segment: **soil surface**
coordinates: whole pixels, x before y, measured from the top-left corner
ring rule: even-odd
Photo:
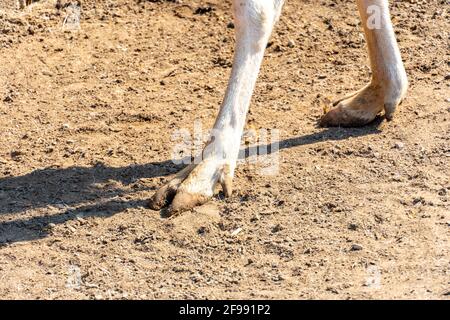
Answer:
[[[248,128],[279,130],[279,151],[272,154],[279,162],[279,174],[267,175],[251,157],[242,160],[236,174],[234,196],[225,200],[220,192],[209,204],[169,219],[145,206],[158,187],[183,166],[172,163],[175,131],[185,128],[192,133],[197,122],[206,130],[213,124],[231,71],[234,36],[230,1],[106,1],[83,1],[78,25],[77,6],[56,5],[56,1],[39,1],[23,10],[15,9],[15,1],[0,1],[0,297],[7,299],[142,299],[182,298],[385,299],[450,299],[450,161],[449,18],[445,1],[391,1],[393,19],[410,82],[410,92],[391,123],[380,119],[363,129],[321,128],[316,125],[326,103],[365,86],[369,78],[366,49],[354,0],[288,1],[269,44],[248,117]]]

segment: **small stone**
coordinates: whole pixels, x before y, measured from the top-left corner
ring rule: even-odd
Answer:
[[[234,23],[232,22],[230,22],[227,24],[227,28],[232,29],[236,28],[235,27]]]
[[[350,223],[348,227],[348,229],[354,231],[358,229],[358,225],[355,223]]]
[[[412,200],[412,204],[415,206],[422,205],[426,203],[425,199],[422,197],[417,197]]]
[[[273,281],[276,282],[280,282],[285,280],[285,277],[283,275],[279,274],[275,275],[272,278]]]
[[[11,95],[7,95],[3,100],[5,103],[9,103],[13,102],[13,97],[12,99]]]
[[[87,224],[87,220],[85,220],[85,219],[81,217],[77,217],[76,220],[82,225]]]
[[[231,236],[237,236],[242,230],[242,228],[238,228],[234,230],[231,234]]]
[[[198,234],[201,235],[205,235],[207,231],[206,228],[207,227],[201,226],[197,231]]]
[[[399,150],[400,150],[404,149],[405,145],[403,142],[396,142],[395,144],[395,148]]]
[[[290,39],[289,40],[287,44],[289,48],[292,48],[296,46],[294,45],[296,45],[294,40]]]
[[[20,151],[16,150],[14,152],[13,150],[10,154],[12,159],[18,158],[23,155],[24,155],[24,153]]]
[[[363,250],[363,247],[361,245],[357,244],[353,244],[351,247],[351,251],[359,251]]]
[[[339,292],[336,288],[330,287],[329,286],[326,290],[334,294],[339,294]]]
[[[276,233],[283,230],[284,228],[279,224],[278,224],[272,228],[272,233]]]

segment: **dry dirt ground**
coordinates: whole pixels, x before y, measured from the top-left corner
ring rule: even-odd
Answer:
[[[369,79],[365,45],[354,0],[288,0],[267,51],[248,119],[250,128],[280,130],[279,173],[272,176],[262,175],[257,164],[247,161],[238,167],[233,198],[226,199],[220,194],[204,207],[170,218],[146,208],[146,202],[160,185],[182,166],[172,164],[173,133],[182,127],[192,131],[196,119],[206,130],[216,116],[230,72],[234,40],[230,1],[83,1],[79,29],[68,8],[55,9],[55,1],[40,1],[21,11],[14,9],[11,1],[1,0],[0,34],[0,298],[73,299],[247,298],[292,299],[425,298],[448,299],[450,294],[449,228],[450,224],[450,107],[447,1],[428,0],[391,1],[393,18],[411,84],[409,95],[392,123],[380,119],[363,129],[319,128],[317,122],[323,112],[323,104],[362,87]]]

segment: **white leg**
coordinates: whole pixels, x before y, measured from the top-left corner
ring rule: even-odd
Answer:
[[[408,83],[406,74],[397,43],[390,16],[389,9],[389,5],[387,0],[357,0],[358,7],[361,17],[367,43],[372,73],[372,78],[370,83],[360,91],[338,102],[337,108],[333,109],[324,116],[321,121],[322,125],[331,126],[357,126],[366,124],[373,120],[384,109],[387,120],[391,119],[396,108],[405,96],[407,91]]]
[[[236,30],[236,45],[233,66],[225,97],[211,134],[211,138],[204,150],[200,159],[179,174],[170,182],[159,190],[150,201],[150,208],[159,209],[167,204],[173,199],[170,209],[171,213],[190,209],[207,201],[214,193],[215,184],[221,183],[226,195],[230,196],[232,189],[232,181],[239,151],[241,138],[249,105],[264,54],[265,49],[273,27],[280,14],[284,0],[234,0],[233,4]]]

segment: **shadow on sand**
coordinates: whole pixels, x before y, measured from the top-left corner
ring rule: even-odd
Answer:
[[[168,160],[163,162],[155,162],[143,165],[134,165],[116,168],[107,167],[101,164],[91,167],[72,167],[63,169],[51,168],[37,170],[25,175],[0,179],[0,213],[3,217],[4,222],[0,223],[0,244],[39,239],[47,236],[46,226],[51,223],[58,224],[74,219],[79,215],[86,217],[92,216],[105,217],[112,216],[129,208],[146,207],[146,199],[136,200],[123,200],[123,197],[132,192],[148,191],[154,189],[139,183],[139,179],[148,178],[165,177],[174,173],[183,168]],[[345,129],[341,128],[332,128],[316,133],[300,137],[290,138],[279,142],[279,150],[323,142],[344,140],[350,137],[366,136],[380,133],[379,126],[383,119],[379,119],[369,126],[362,128]],[[27,211],[39,210],[40,214],[31,216]],[[252,152],[241,150],[241,158]],[[59,213],[51,214],[50,206]],[[268,146],[258,146],[263,148]]]

